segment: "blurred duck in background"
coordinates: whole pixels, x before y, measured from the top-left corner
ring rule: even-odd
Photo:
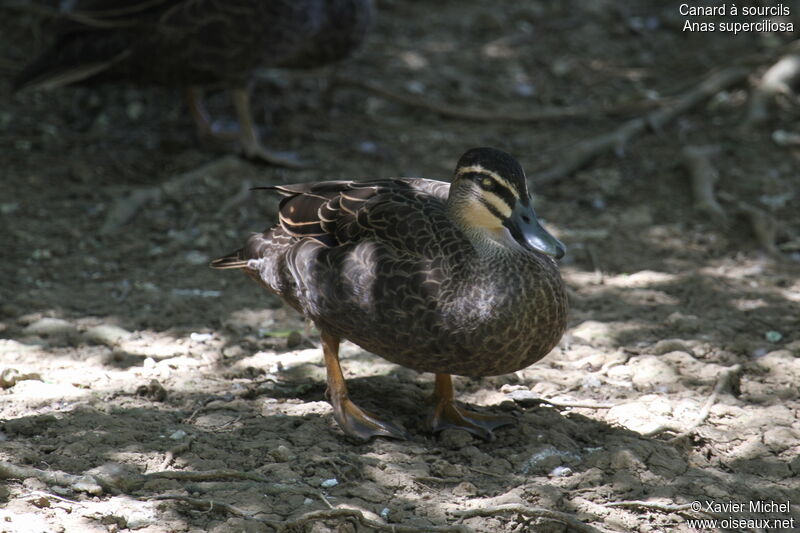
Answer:
[[[53,30],[56,34],[54,44],[25,68],[15,81],[15,89],[50,89],[67,85],[123,81],[185,88],[190,109],[201,140],[225,139],[226,135],[212,123],[204,106],[202,88],[222,88],[230,91],[239,124],[236,140],[243,156],[282,166],[301,166],[294,156],[269,151],[262,146],[251,112],[249,82],[253,71],[259,67],[314,68],[346,58],[363,40],[373,17],[373,0],[141,0],[133,2],[122,0],[77,0],[61,16]]]

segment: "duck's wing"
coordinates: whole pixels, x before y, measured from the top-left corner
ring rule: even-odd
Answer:
[[[394,178],[366,181],[336,181],[271,187],[284,196],[279,208],[279,218],[280,226],[286,234],[296,239],[311,238],[328,247],[342,246],[369,238],[412,254],[419,253],[419,235],[426,226],[431,226],[431,235],[435,226],[448,223],[444,208],[450,184],[419,178]]]
[[[29,89],[51,89],[88,80],[102,74],[131,57],[136,43],[136,35],[148,33],[142,31],[142,27],[153,27],[158,19],[186,0],[139,0],[131,3],[121,0],[82,0],[71,10],[60,14],[52,29],[55,36],[55,42],[21,71],[14,81],[14,90]]]
[[[330,181],[305,184],[281,185],[262,188],[275,191],[284,196],[279,206],[279,223],[262,233],[252,235],[244,247],[210,263],[213,268],[245,268],[250,260],[277,254],[304,240],[311,240],[328,249],[371,239],[409,255],[423,255],[431,252],[431,242],[438,232],[447,231],[452,226],[446,216],[445,205],[449,188],[449,183],[419,178],[391,178],[365,181]],[[431,237],[426,239],[419,234]]]

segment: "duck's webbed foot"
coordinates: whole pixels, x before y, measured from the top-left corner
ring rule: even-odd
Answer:
[[[389,437],[403,440],[409,437],[403,427],[381,420],[374,415],[360,408],[349,399],[346,384],[341,369],[338,356],[339,338],[322,330],[321,337],[327,372],[328,395],[334,411],[334,417],[342,429],[348,436],[361,441],[365,441],[375,437]]]
[[[493,430],[499,427],[515,423],[515,418],[507,416],[484,414],[458,407],[455,401],[452,380],[450,374],[436,374],[436,380],[434,396],[435,406],[431,421],[431,426],[434,433],[450,428],[465,430],[486,440],[494,440]]]
[[[376,437],[386,437],[404,440],[408,435],[404,429],[393,423],[381,420],[374,415],[362,409],[347,398],[335,400],[335,396],[331,394],[331,400],[334,410],[334,416],[343,431],[349,436],[358,440],[366,441]]]

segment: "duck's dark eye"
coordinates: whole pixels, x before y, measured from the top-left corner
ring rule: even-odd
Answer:
[[[481,181],[481,185],[484,189],[489,190],[493,189],[494,184],[493,180],[489,178],[483,178]]]

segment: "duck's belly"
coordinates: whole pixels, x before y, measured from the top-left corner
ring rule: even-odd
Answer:
[[[562,291],[556,291],[546,308],[541,307],[521,312],[518,308],[513,315],[506,316],[501,312],[485,320],[467,313],[460,313],[458,322],[435,310],[422,310],[412,314],[391,317],[352,313],[333,321],[326,320],[321,326],[392,362],[422,372],[444,373],[471,376],[488,376],[509,373],[525,368],[547,355],[558,343],[566,328],[566,300]]]

